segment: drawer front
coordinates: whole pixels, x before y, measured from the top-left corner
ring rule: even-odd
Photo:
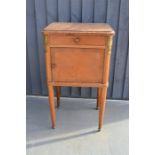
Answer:
[[[52,72],[52,81],[55,82],[73,82],[82,83],[80,82],[89,83],[101,83],[102,79],[103,71],[103,59],[104,53],[102,49],[92,49],[84,48],[86,49],[70,48],[51,48]]]
[[[71,35],[67,34],[51,34],[50,37],[50,44],[53,45],[103,45],[101,46],[105,45],[105,37],[101,35],[91,35],[70,34]]]

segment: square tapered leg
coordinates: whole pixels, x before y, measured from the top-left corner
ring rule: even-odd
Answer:
[[[101,130],[103,123],[105,109],[106,99],[107,87],[103,87],[102,89],[101,87],[101,95],[100,100],[99,113],[99,122],[98,129]]]
[[[50,112],[52,127],[53,128],[55,128],[56,121],[55,110],[54,97],[54,90],[52,85],[48,84],[49,98]]]

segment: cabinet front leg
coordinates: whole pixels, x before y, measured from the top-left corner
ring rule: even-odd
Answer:
[[[49,98],[50,112],[52,127],[53,128],[55,128],[56,120],[55,110],[54,97],[54,90],[52,85],[50,84],[48,84]]]
[[[57,108],[61,107],[60,106],[60,101],[61,91],[61,87],[60,86],[56,86],[56,90],[57,100]]]
[[[100,95],[101,93],[100,101],[99,114],[99,127],[98,125],[99,132],[101,129],[103,124],[104,114],[105,110],[106,98],[107,87],[103,87],[102,89],[101,87],[101,91]]]

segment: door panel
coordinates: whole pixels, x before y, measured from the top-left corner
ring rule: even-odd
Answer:
[[[76,48],[51,48],[52,66],[52,77],[53,81],[58,82],[85,82],[85,83],[89,82],[94,83],[98,83],[102,81],[102,76],[103,70],[102,72],[103,64],[103,58],[104,54],[103,49],[96,49],[82,48],[84,49]]]

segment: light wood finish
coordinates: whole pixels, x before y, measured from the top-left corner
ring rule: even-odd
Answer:
[[[99,110],[99,124],[98,128],[101,129],[103,123],[104,109],[105,111],[106,95],[107,91],[109,74],[110,58],[111,53],[112,39],[114,32],[112,28],[108,24],[98,23],[94,24],[90,23],[53,23],[48,26],[43,30],[44,36],[45,51],[46,65],[46,73],[48,85],[50,107],[51,113],[52,127],[55,128],[55,121],[54,96],[53,87],[56,86],[57,102],[57,106],[60,107],[60,87],[63,86],[93,87],[98,87],[97,107]]]

